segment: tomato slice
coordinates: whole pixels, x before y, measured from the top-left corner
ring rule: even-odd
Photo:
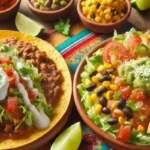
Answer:
[[[15,87],[16,87],[15,83],[16,79],[15,75],[11,75],[13,76],[9,76],[8,79],[10,87],[14,88]]]
[[[123,59],[127,57],[127,51],[125,47],[121,43],[117,42],[113,41],[115,42],[111,42],[109,43],[104,47],[103,54],[104,61],[109,63],[117,60],[122,60],[120,61],[125,60]]]
[[[145,101],[146,99],[146,95],[144,89],[140,88],[136,88],[138,89],[133,90],[130,96],[130,99],[138,101]]]
[[[7,108],[8,113],[9,112],[13,112],[13,111],[16,107],[18,104],[18,99],[15,95],[15,97],[8,97],[6,106]]]
[[[130,37],[126,40],[125,44],[128,46],[126,47],[133,50],[136,46],[137,46],[142,43],[142,39],[138,36],[136,35],[134,35]]]
[[[37,92],[29,89],[27,89],[28,94],[30,101],[34,101],[38,94]]]
[[[0,64],[3,63],[10,64],[11,60],[10,61],[10,57],[4,56],[6,57],[1,57],[0,55]]]
[[[10,76],[14,73],[13,72],[12,68],[5,68],[3,69],[8,76]]]
[[[123,86],[121,87],[120,88],[121,93],[122,91],[122,95],[121,96],[126,99],[128,99],[132,91],[132,88],[129,86]]]
[[[117,135],[117,139],[123,141],[124,142],[128,142],[131,136],[131,127],[123,125],[121,125],[119,131]]]

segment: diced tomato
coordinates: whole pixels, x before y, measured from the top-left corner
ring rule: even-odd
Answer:
[[[134,36],[129,37],[126,41],[125,43],[129,49],[133,50],[136,46],[142,43],[142,39],[138,36],[136,35],[132,35]]]
[[[18,104],[18,99],[15,95],[15,97],[8,97],[6,106],[7,108],[8,113],[9,112],[13,112],[13,111],[16,107]]]
[[[34,101],[38,94],[36,91],[31,90],[27,89],[28,94],[30,101]]]
[[[130,97],[130,99],[138,101],[145,101],[146,99],[146,95],[143,89],[141,88],[137,88],[139,89],[134,89],[131,94]]]
[[[8,76],[10,76],[14,73],[13,72],[12,68],[5,68],[3,69]]]
[[[132,88],[129,86],[123,86],[121,87],[120,88],[121,93],[122,91],[122,95],[121,96],[126,99],[128,99],[132,91]]]
[[[4,56],[6,57],[0,57],[0,64],[3,63],[10,64],[11,60],[10,61],[10,57]]]
[[[113,103],[115,103],[116,100],[108,100],[107,103],[108,101],[108,106],[111,107]]]
[[[15,83],[16,79],[15,75],[10,76],[8,78],[10,87],[14,88],[15,87],[16,87]]]
[[[12,117],[19,120],[20,119],[23,117],[23,113],[21,108],[16,107],[13,111],[12,113]]]
[[[115,81],[114,81],[116,85],[120,86],[124,86],[124,83],[123,78],[117,76],[115,79]]]
[[[123,141],[124,142],[128,142],[131,136],[131,127],[123,125],[121,125],[119,131],[117,135],[117,139]]]
[[[114,61],[119,60],[123,61],[125,57],[126,59],[127,57],[127,51],[125,47],[121,43],[117,42],[111,42],[109,43],[104,47],[103,54],[104,61],[109,63],[112,62],[112,58],[113,60]]]
[[[20,77],[20,82],[24,85],[26,85],[27,81],[24,79]]]

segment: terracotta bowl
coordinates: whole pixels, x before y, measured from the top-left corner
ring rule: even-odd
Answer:
[[[150,150],[150,146],[140,146],[132,144],[125,143],[115,139],[111,136],[98,127],[89,117],[88,114],[87,114],[83,104],[81,102],[81,98],[77,88],[77,86],[80,82],[80,75],[83,70],[85,65],[86,65],[86,59],[84,58],[92,56],[92,54],[100,48],[105,46],[105,45],[111,41],[111,38],[108,39],[101,43],[96,47],[93,49],[87,54],[85,56],[78,67],[75,74],[73,84],[73,93],[75,104],[80,115],[84,122],[106,143],[113,147],[116,150]]]
[[[36,8],[31,4],[30,0],[27,0],[27,4],[31,11],[36,15],[42,20],[58,20],[60,18],[64,17],[66,14],[67,16],[67,14],[71,8],[74,1],[75,0],[70,0],[70,2],[64,7],[60,9],[52,11],[47,11],[41,10],[37,8]]]
[[[77,7],[77,9],[80,19],[85,26],[95,32],[100,33],[109,33],[114,31],[115,28],[116,30],[122,27],[129,17],[131,12],[131,5],[129,0],[125,0],[127,4],[127,11],[124,17],[120,20],[116,22],[107,24],[98,23],[93,21],[91,21],[84,16],[81,10],[81,2],[84,0],[78,0]]]
[[[17,12],[19,8],[21,0],[17,0],[15,4],[9,8],[3,11],[0,11],[0,20],[6,20],[16,15]]]

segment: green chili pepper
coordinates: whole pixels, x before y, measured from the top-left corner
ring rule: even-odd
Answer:
[[[148,47],[147,46],[143,44],[139,44],[136,48],[136,53],[140,55],[144,55],[148,53]]]

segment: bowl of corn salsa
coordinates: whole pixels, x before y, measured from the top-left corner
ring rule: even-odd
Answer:
[[[109,33],[114,31],[114,29],[118,29],[123,26],[123,25],[127,20],[130,15],[131,11],[131,7],[130,2],[129,0],[79,0],[77,6],[77,10],[80,18],[83,24],[87,27],[95,32],[102,33]]]
[[[104,41],[86,55],[78,67],[74,77],[73,88],[73,94],[76,106],[79,113],[82,118],[87,125],[107,143],[111,146],[116,149],[129,150],[150,150],[150,82],[149,84],[150,76],[150,33],[137,31],[133,27],[130,31],[123,34],[119,34],[115,32],[113,37]]]

